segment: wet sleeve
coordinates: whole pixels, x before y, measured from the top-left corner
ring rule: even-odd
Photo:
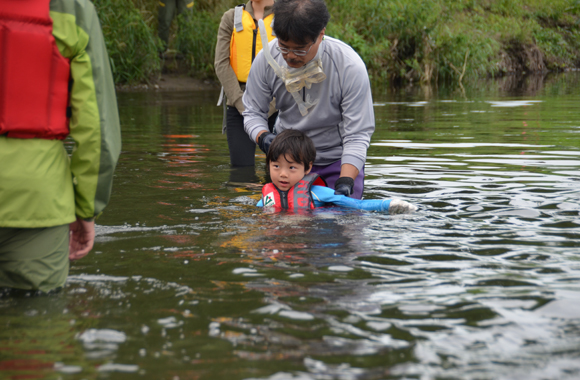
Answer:
[[[87,0],[52,0],[51,5],[51,16],[56,25],[55,17],[65,25],[55,37],[59,48],[65,57],[70,57],[72,86],[70,96],[70,102],[72,114],[70,121],[70,134],[75,144],[71,158],[71,168],[75,193],[75,212],[78,217],[85,219],[94,217],[100,214],[108,203],[112,188],[113,175],[121,149],[120,125],[114,83],[100,23],[94,5]]]
[[[332,204],[338,206],[370,211],[379,211],[388,212],[390,204],[390,199],[380,200],[361,200],[341,195],[334,195],[334,189],[321,186],[312,186],[311,191],[313,198],[316,202],[320,202],[324,204]]]

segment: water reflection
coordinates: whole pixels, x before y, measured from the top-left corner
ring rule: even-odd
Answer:
[[[300,215],[265,213],[255,207],[265,177],[264,157],[258,152],[256,169],[230,169],[225,136],[221,134],[221,111],[206,94],[119,94],[125,144],[111,205],[98,221],[96,249],[90,256],[74,264],[65,290],[50,298],[0,298],[0,351],[0,372],[9,380],[31,375],[43,378],[316,379],[452,378],[481,379],[573,379],[580,376],[580,332],[579,287],[580,208],[578,185],[580,169],[577,78],[547,77],[518,92],[502,87],[505,81],[465,89],[465,95],[443,89],[427,94],[408,89],[375,93],[377,127],[366,167],[366,198],[400,197],[420,206],[415,215],[394,215],[327,208]]]

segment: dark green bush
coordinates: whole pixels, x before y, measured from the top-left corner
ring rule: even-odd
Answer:
[[[556,69],[580,65],[580,0],[326,0],[332,17],[326,31],[328,35],[339,38],[353,47],[366,63],[371,78],[378,81],[393,80],[430,82],[443,81],[456,81],[490,75],[498,75],[522,68],[544,67]],[[142,82],[159,73],[157,26],[157,3],[149,0],[96,0],[114,69],[115,79],[118,83]],[[172,26],[173,36],[169,48],[181,52],[191,76],[215,78],[213,65],[215,44],[218,26],[223,12],[239,3],[233,0],[197,0],[188,18],[182,14]],[[542,64],[521,62],[526,60],[529,52],[539,53]]]
[[[505,58],[517,51],[530,51],[536,46],[548,62],[558,62],[560,66],[552,64],[549,68],[573,65],[580,61],[578,16],[580,0],[555,0],[548,2],[541,0],[441,0],[437,1],[417,0],[359,0],[355,2],[344,0],[327,1],[331,14],[331,20],[326,33],[341,39],[352,46],[361,55],[374,79],[409,80],[419,80],[425,82],[500,74],[513,69],[506,62],[517,61],[526,57]]]
[[[151,29],[145,22],[141,14],[130,0],[95,0],[94,2],[101,22],[106,44],[111,61],[114,78],[117,84],[131,84],[145,82],[160,72],[160,60],[158,55],[159,45],[158,39]]]
[[[214,60],[215,48],[217,37],[217,32],[221,18],[215,17],[215,15],[207,11],[198,11],[191,14],[183,14],[178,17],[178,27],[179,31],[176,41],[176,49],[183,54],[185,60],[189,68],[190,74],[200,77],[211,77],[215,76],[214,67]]]

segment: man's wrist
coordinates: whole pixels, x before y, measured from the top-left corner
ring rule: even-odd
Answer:
[[[260,142],[260,138],[263,137],[264,134],[268,132],[267,130],[263,130],[259,132],[258,133],[256,137],[256,143],[259,144]]]
[[[258,140],[258,147],[267,155],[271,144],[274,139],[275,135],[269,132],[264,132],[259,135]]]

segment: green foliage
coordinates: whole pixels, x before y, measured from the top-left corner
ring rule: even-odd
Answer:
[[[116,83],[137,83],[147,81],[160,70],[160,60],[158,56],[159,42],[149,26],[145,23],[141,14],[134,6],[130,0],[95,0],[94,2],[101,22],[107,48],[111,61],[114,78]]]
[[[492,0],[488,2],[488,6],[483,8],[490,12],[504,17],[519,18],[523,17],[524,11],[524,1],[520,0]]]
[[[569,58],[569,52],[567,48],[567,44],[562,34],[558,33],[556,30],[546,29],[538,29],[534,34],[535,39],[538,46],[543,52],[550,56],[556,56],[564,58]]]
[[[178,51],[182,53],[190,70],[190,74],[194,74],[200,76],[210,77],[214,75],[214,55],[220,18],[215,18],[209,11],[200,11],[189,14],[183,14],[178,17],[178,24],[179,32],[177,36],[176,46]]]
[[[441,0],[435,1],[413,0],[361,0],[355,1],[338,0],[328,2],[332,17],[327,33],[343,40],[355,48],[366,63],[370,73],[375,79],[384,78],[430,82],[442,79],[460,80],[464,77],[473,77],[500,74],[514,69],[508,63],[528,59],[525,53],[537,47],[548,61],[556,61],[570,65],[580,61],[578,27],[580,0],[556,0],[548,2],[541,0]],[[515,52],[522,52],[522,56],[505,58]]]
[[[332,17],[328,30],[328,35],[334,35],[354,47],[365,61],[372,76],[376,79],[394,78],[418,79],[429,81],[435,73],[437,54],[435,42],[437,30],[446,17],[439,2],[435,1],[424,2],[418,1],[395,0],[391,1],[361,0],[354,4],[346,0],[338,0],[328,4]]]
[[[157,1],[145,0],[132,0],[135,8],[140,12],[143,19],[146,24],[152,31],[155,35],[158,28],[158,10],[159,4]]]
[[[439,32],[436,41],[438,59],[436,62],[440,78],[445,79],[458,79],[465,69],[464,75],[469,76],[483,76],[487,74],[495,75],[498,71],[498,60],[493,57],[497,57],[500,46],[498,42],[485,33],[473,33],[468,22],[459,19],[456,24],[451,27],[448,25],[443,26]]]
[[[580,0],[341,0],[327,0],[331,18],[326,34],[340,39],[352,46],[363,58],[373,80],[419,81],[423,82],[454,81],[488,75],[497,75],[514,70],[514,63],[529,59],[529,51],[538,51],[550,69],[559,69],[580,64]],[[96,0],[115,71],[117,83],[144,81],[159,72],[157,28],[157,3],[149,0]],[[215,44],[219,23],[223,12],[241,2],[232,0],[196,0],[193,11],[187,18],[183,14],[172,27],[174,38],[170,40],[170,49],[178,50],[184,57],[191,76],[215,77],[213,65]],[[523,62],[523,67],[540,67],[532,65]]]

